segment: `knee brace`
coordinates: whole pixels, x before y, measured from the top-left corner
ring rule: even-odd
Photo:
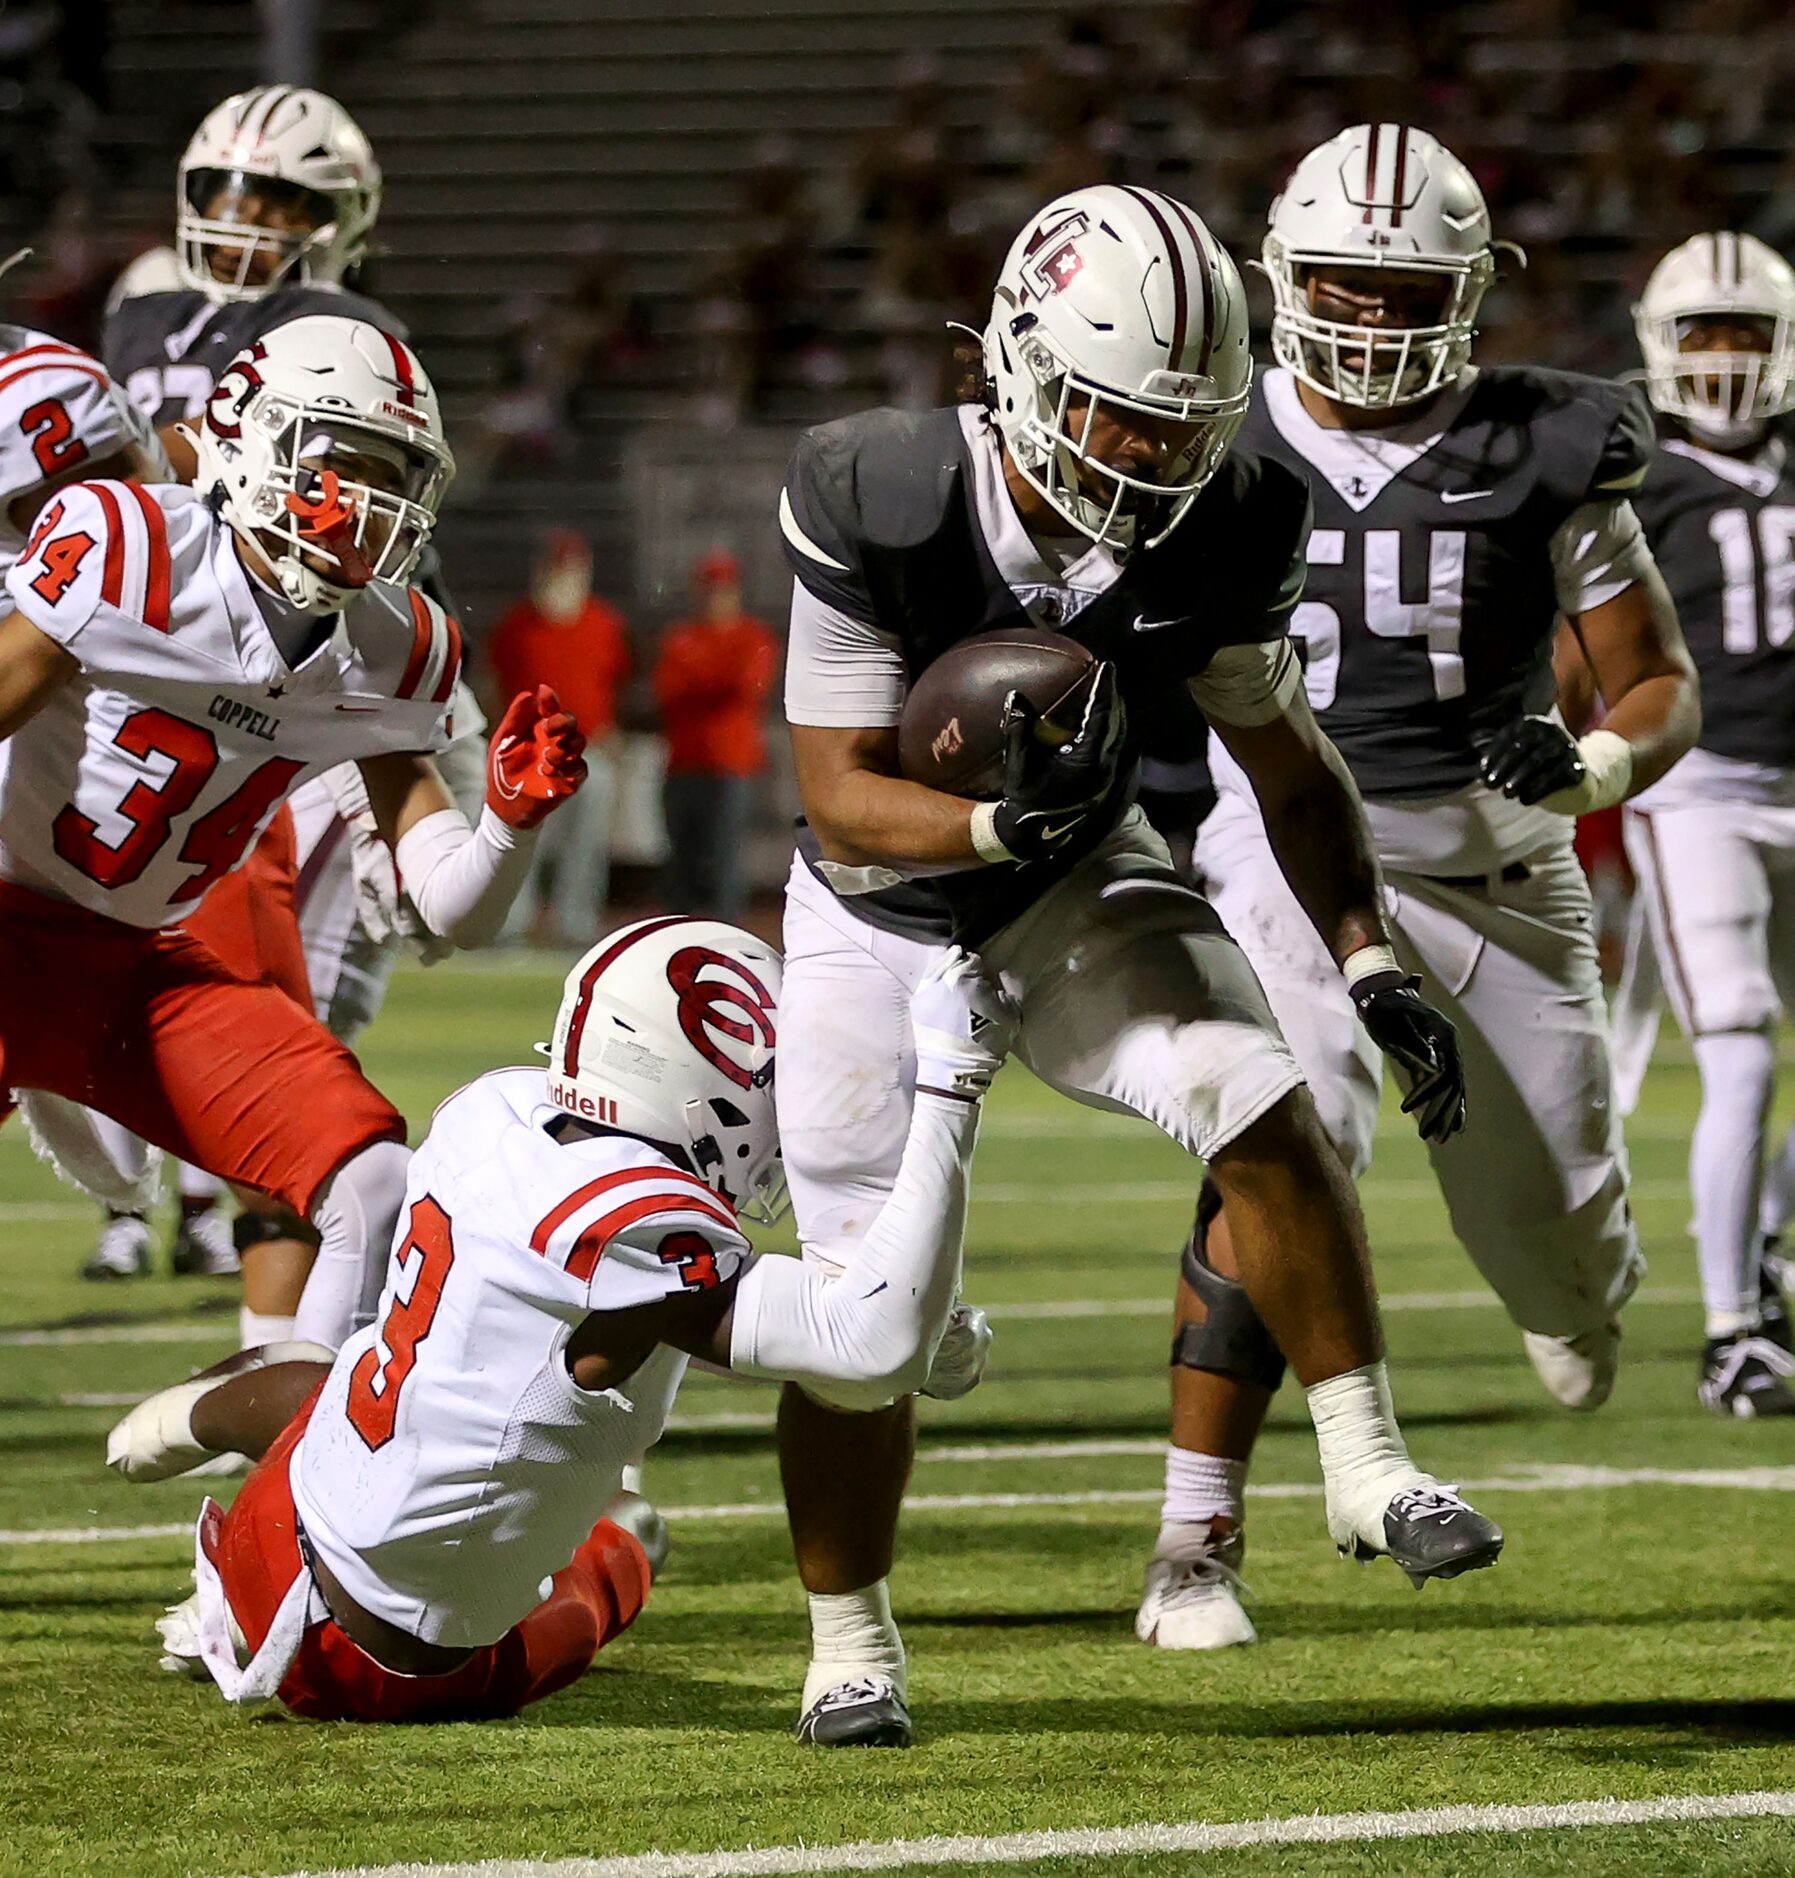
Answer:
[[[1221,1211],[1221,1194],[1207,1178],[1200,1191],[1195,1227],[1181,1257],[1181,1274],[1203,1303],[1207,1314],[1201,1323],[1180,1322],[1176,1327],[1170,1359],[1172,1366],[1211,1372],[1275,1392],[1282,1382],[1286,1360],[1240,1283],[1215,1271],[1205,1260],[1204,1251],[1209,1226]]]
[[[316,1248],[319,1243],[318,1231],[297,1215],[275,1204],[261,1208],[241,1210],[232,1224],[233,1244],[239,1255],[259,1245],[275,1242],[296,1241]]]

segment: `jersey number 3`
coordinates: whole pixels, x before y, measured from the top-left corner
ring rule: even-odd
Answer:
[[[439,1203],[427,1194],[412,1207],[405,1238],[395,1251],[394,1297],[374,1344],[359,1357],[352,1371],[346,1401],[347,1418],[370,1451],[377,1451],[394,1437],[401,1393],[415,1365],[417,1349],[431,1332],[454,1256],[451,1221]],[[400,1294],[409,1277],[409,1293]]]

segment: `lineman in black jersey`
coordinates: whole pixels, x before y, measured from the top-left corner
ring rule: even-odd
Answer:
[[[1776,1022],[1795,985],[1795,456],[1778,418],[1795,406],[1795,270],[1755,237],[1724,232],[1693,237],[1659,261],[1635,312],[1650,397],[1660,413],[1660,453],[1634,505],[1676,602],[1702,684],[1704,725],[1695,750],[1668,776],[1627,804],[1624,827],[1652,943],[1633,946],[1617,1019],[1617,1061],[1642,1075],[1656,1023],[1638,1024],[1640,966],[1650,960],[1694,1052],[1703,1105],[1691,1145],[1690,1176],[1706,1326],[1698,1398],[1714,1412],[1741,1417],[1795,1414],[1789,1324],[1777,1286],[1762,1268],[1760,1226],[1779,1233],[1795,1205],[1795,1134],[1785,1140],[1765,1181],[1762,1149],[1774,1088]]]
[[[1130,803],[1137,725],[1168,692],[1195,696],[1259,791],[1275,845],[1323,930],[1372,1032],[1414,1072],[1421,1126],[1443,1137],[1460,1122],[1455,1040],[1394,968],[1352,787],[1305,707],[1285,624],[1300,586],[1307,502],[1297,477],[1229,445],[1251,385],[1243,293],[1233,265],[1183,204],[1144,190],[1102,185],[1060,198],[1030,220],[1000,275],[985,351],[989,402],[919,414],[877,410],[813,431],[797,449],[779,511],[795,582],[786,703],[806,820],[788,890],[778,1119],[804,1255],[851,1276],[858,1243],[898,1171],[914,1074],[904,1015],[912,988],[950,941],[978,947],[1021,1003],[1020,1055],[1076,1100],[1148,1118],[1198,1157],[1261,1229],[1245,1235],[1246,1286],[1288,1338],[1318,1427],[1333,1535],[1345,1549],[1394,1555],[1413,1575],[1447,1575],[1494,1561],[1501,1534],[1410,1463],[1389,1406],[1355,1212],[1251,969]],[[904,1657],[885,1589],[910,1438],[911,1404],[845,1419],[790,1391],[780,1416],[782,1466],[814,1631],[799,1734],[817,1744],[905,1744]],[[895,731],[909,680],[947,647],[988,628],[1037,625],[1077,636],[1103,661],[1087,721],[1060,749],[1019,740],[1003,800],[975,805],[900,778]],[[984,1354],[978,1319],[961,1321],[957,1392],[975,1382]],[[1205,1347],[1251,1353],[1266,1341],[1255,1321],[1246,1343],[1222,1313]]]
[[[1274,206],[1263,258],[1274,287],[1276,369],[1265,376],[1243,434],[1253,448],[1309,477],[1316,507],[1305,596],[1290,623],[1305,649],[1309,702],[1357,780],[1383,867],[1397,956],[1464,1036],[1470,1127],[1429,1150],[1459,1238],[1518,1324],[1543,1383],[1567,1407],[1597,1407],[1614,1381],[1620,1311],[1642,1272],[1609,1073],[1588,889],[1570,847],[1574,815],[1653,781],[1690,745],[1699,714],[1689,661],[1628,501],[1652,451],[1648,416],[1635,394],[1574,374],[1469,364],[1477,306],[1495,271],[1487,212],[1471,173],[1428,134],[1394,125],[1359,125],[1305,156]],[[1218,807],[1199,833],[1198,862],[1225,922],[1253,961],[1341,1158],[1357,1174],[1369,1161],[1382,1067],[1271,853],[1246,780],[1218,753]],[[1246,1459],[1275,1375],[1193,1359],[1180,1329],[1164,1520],[1138,1623],[1141,1637],[1198,1648],[1251,1639],[1234,1593]],[[1577,743],[1551,718],[1553,634],[1561,612],[1577,625],[1611,706],[1607,726]],[[1230,1268],[1228,1208],[1210,1191],[1199,1212],[1195,1274]],[[1185,1283],[1177,1306],[1180,1327],[1205,1317],[1203,1286]]]

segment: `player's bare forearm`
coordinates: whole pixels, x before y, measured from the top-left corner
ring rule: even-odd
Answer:
[[[1391,942],[1383,915],[1379,871],[1358,791],[1344,762],[1299,695],[1284,716],[1268,724],[1249,728],[1218,723],[1213,728],[1253,784],[1272,851],[1295,897],[1338,963],[1368,945]]]
[[[913,783],[899,775],[895,727],[842,728],[792,725],[790,729],[800,800],[826,858],[851,866],[883,865],[898,869],[964,867],[981,863],[971,836],[973,802]]]
[[[34,716],[58,689],[74,677],[80,668],[75,658],[17,612],[0,616],[0,742],[10,737]]]
[[[1660,778],[1693,746],[1702,729],[1699,684],[1669,595],[1656,572],[1600,607],[1591,609],[1570,622],[1598,693],[1608,703],[1601,727],[1625,738],[1633,750],[1629,793],[1636,793]]]
[[[381,836],[391,848],[412,827],[428,816],[457,806],[431,757],[420,753],[393,753],[362,760],[358,765],[368,794],[369,804]]]

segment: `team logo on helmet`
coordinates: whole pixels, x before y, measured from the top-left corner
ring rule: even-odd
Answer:
[[[249,403],[263,387],[263,380],[256,364],[266,357],[266,346],[259,340],[235,358],[220,376],[209,397],[206,410],[206,423],[214,435],[225,440],[233,440],[241,436],[241,419]]]
[[[771,1059],[755,1070],[738,1061],[727,1047],[728,1041],[771,1050],[775,1044],[772,996],[758,977],[742,962],[705,946],[684,947],[669,959],[666,976],[678,999],[677,1016],[680,1030],[698,1054],[741,1089],[764,1087],[772,1075]],[[724,976],[701,977],[707,970]]]
[[[1064,290],[1083,270],[1084,263],[1076,242],[1090,228],[1088,217],[1080,210],[1040,227],[1028,248],[1024,274],[1040,298],[1047,298]]]

